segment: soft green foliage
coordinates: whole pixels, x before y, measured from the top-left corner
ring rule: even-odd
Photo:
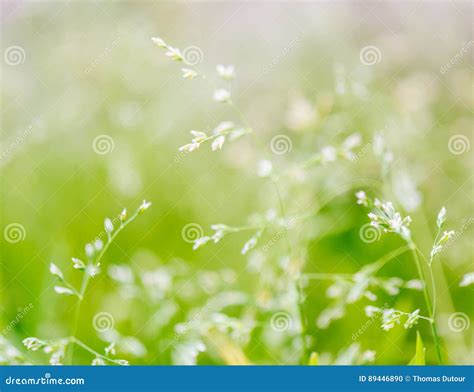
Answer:
[[[19,45],[24,49],[23,63],[2,63],[1,185],[0,364],[291,364],[408,364],[416,347],[416,362],[460,364],[472,363],[472,245],[472,112],[473,103],[470,55],[462,55],[444,72],[439,71],[462,48],[470,33],[467,5],[434,3],[377,5],[369,9],[360,4],[203,2],[72,2],[66,3],[8,2],[2,29],[2,48]],[[374,60],[362,49],[376,47]],[[432,45],[434,24],[441,39]],[[432,22],[433,7],[444,17]]]
[[[420,331],[417,331],[416,338],[416,349],[414,357],[413,357],[409,363],[409,365],[425,365],[425,350],[421,336],[419,332]]]

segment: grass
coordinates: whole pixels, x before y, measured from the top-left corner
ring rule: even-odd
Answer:
[[[395,44],[385,42],[377,28],[352,37],[344,27],[358,26],[352,12],[345,18],[330,5],[328,33],[311,29],[318,14],[308,5],[287,11],[300,27],[282,19],[277,5],[268,3],[259,18],[270,43],[293,43],[275,52],[248,31],[236,36],[229,26],[222,26],[222,40],[198,39],[183,26],[196,27],[188,15],[157,25],[148,5],[111,5],[117,25],[122,26],[129,14],[139,17],[141,33],[110,38],[111,21],[93,25],[92,36],[102,38],[74,54],[72,63],[65,36],[74,48],[83,46],[67,24],[54,24],[41,37],[28,30],[45,17],[31,11],[32,24],[20,18],[5,27],[8,42],[28,31],[25,63],[6,68],[9,84],[2,95],[10,103],[3,120],[3,129],[30,130],[7,135],[2,164],[2,226],[19,228],[19,236],[5,229],[1,271],[2,301],[0,363],[115,364],[449,364],[471,363],[469,326],[472,313],[469,216],[470,138],[467,56],[441,74],[435,58],[460,50],[454,38],[416,58],[428,37],[407,22],[407,53],[399,54],[403,67],[394,58]],[[100,225],[100,218],[146,197],[156,202],[144,219],[135,219],[150,206],[146,201],[129,217],[127,210]],[[90,20],[96,4],[78,10],[74,4],[64,11],[65,21]],[[445,27],[454,27],[454,37],[462,37],[462,24],[446,12]],[[35,69],[47,87],[45,93],[35,85],[30,69]],[[68,79],[76,93],[55,99]],[[59,48],[54,59],[37,49],[46,47]],[[223,5],[212,5],[215,14],[227,18]],[[31,121],[24,119],[20,106],[31,108]],[[22,82],[31,94],[16,98]],[[212,25],[211,18],[201,4],[195,5]],[[158,28],[166,37],[148,39]],[[345,47],[336,50],[335,36],[341,38]],[[96,149],[97,139],[107,140],[105,148]],[[168,5],[175,11],[184,10],[179,4]]]

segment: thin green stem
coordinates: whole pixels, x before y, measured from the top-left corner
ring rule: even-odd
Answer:
[[[374,270],[374,274],[379,270],[388,262],[411,249],[409,246],[404,246],[396,249],[380,258],[373,263],[376,267]],[[350,274],[324,273],[310,273],[302,275],[303,279],[328,280],[335,280],[339,278],[352,279],[354,275]]]
[[[418,254],[418,250],[413,240],[409,239],[408,242],[417,268],[419,277],[423,284],[423,293],[426,306],[429,315],[433,322],[430,323],[435,345],[439,364],[442,364],[442,357],[441,352],[439,335],[438,335],[436,323],[434,315],[434,307],[431,302],[430,297],[428,292],[427,283],[420,260]]]
[[[77,303],[74,314],[72,332],[72,336],[75,337],[78,327],[80,319],[81,310],[81,306],[91,277],[90,270],[93,267],[99,267],[101,261],[110,245],[120,232],[129,224],[135,220],[140,213],[140,209],[138,209],[129,219],[124,222],[114,231],[112,235],[109,234],[108,240],[98,255],[94,262],[89,262],[86,268],[85,268]],[[73,364],[74,350],[73,345],[70,352],[70,363]]]
[[[295,289],[297,293],[297,308],[300,320],[301,328],[300,334],[301,340],[302,350],[300,362],[304,365],[307,361],[307,355],[308,351],[306,343],[306,333],[307,325],[303,310],[304,296],[302,292],[302,288],[297,280],[295,280]],[[286,216],[283,200],[277,180],[271,176],[270,178],[271,182],[277,196],[281,216],[284,220]],[[250,130],[251,128],[240,109],[230,100],[229,104],[237,113],[240,119],[246,128]],[[268,160],[268,153],[264,144],[256,133],[252,131],[252,134],[263,153]],[[288,233],[285,229],[285,240],[290,258],[292,253],[291,246],[288,236]]]
[[[99,353],[93,349],[88,346],[84,343],[75,337],[73,336],[72,336],[68,338],[68,341],[73,344],[77,345],[92,354],[96,356],[96,357],[115,364],[122,364],[118,361],[110,358],[104,355]]]
[[[418,314],[417,317],[417,318],[430,322],[431,324],[435,321],[433,319],[428,317],[422,316]],[[410,316],[412,314],[410,313],[405,312],[398,310],[394,311],[398,314],[406,316]]]

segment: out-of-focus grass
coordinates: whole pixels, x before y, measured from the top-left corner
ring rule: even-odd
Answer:
[[[405,194],[399,183],[381,182],[379,165],[372,154],[371,138],[377,130],[386,129],[385,136],[395,157],[393,170],[409,174],[423,200],[412,212],[414,237],[426,254],[432,246],[436,215],[443,204],[448,208],[449,226],[462,233],[436,263],[438,315],[450,363],[472,363],[470,334],[451,332],[446,320],[455,310],[472,316],[472,289],[458,287],[462,275],[472,270],[471,219],[472,208],[471,151],[456,156],[447,149],[450,136],[463,134],[471,141],[473,96],[470,54],[462,55],[446,73],[439,72],[471,39],[469,7],[466,3],[428,4],[258,3],[175,3],[171,2],[69,3],[3,2],[2,49],[19,44],[25,51],[24,63],[17,65],[2,64],[2,138],[1,183],[2,229],[13,222],[24,226],[25,240],[13,244],[2,238],[0,324],[5,329],[30,302],[34,307],[4,336],[22,351],[21,340],[28,336],[55,338],[69,335],[74,299],[55,295],[48,265],[56,262],[77,285],[81,276],[71,266],[70,257],[82,257],[84,244],[101,232],[104,217],[117,215],[123,207],[134,208],[144,199],[153,201],[153,208],[119,237],[105,258],[102,274],[94,279],[83,307],[79,336],[97,348],[103,345],[92,325],[93,316],[102,310],[114,314],[115,327],[123,336],[135,336],[145,344],[147,353],[138,358],[122,355],[134,363],[173,363],[169,347],[177,323],[186,321],[188,312],[226,288],[206,289],[216,279],[210,271],[224,270],[232,276],[232,288],[253,297],[262,277],[248,270],[254,259],[239,254],[246,235],[230,237],[195,252],[182,238],[181,229],[192,221],[208,232],[210,224],[244,225],[251,214],[279,206],[270,184],[256,176],[257,162],[269,153],[270,139],[278,133],[291,137],[293,150],[284,156],[272,155],[275,171],[280,171],[356,131],[363,135],[362,151],[355,162],[310,170],[303,182],[295,179],[283,183],[283,196],[291,213],[340,193],[317,216],[288,234],[291,242],[306,238],[305,249],[295,249],[292,257],[306,259],[304,273],[352,273],[401,245],[398,239],[385,236],[375,244],[361,242],[358,229],[369,220],[355,204],[353,184],[395,197],[391,188]],[[247,137],[211,154],[208,147],[184,156],[177,149],[189,140],[189,129],[212,129],[222,120],[240,121],[231,110],[210,100],[218,79],[187,81],[149,40],[156,34],[179,47],[198,46],[204,55],[200,68],[212,76],[216,63],[235,63],[237,74],[232,96],[264,145],[264,152],[253,137]],[[139,272],[172,264],[178,258],[187,270],[171,288],[171,294],[199,285],[204,291],[179,303],[175,316],[161,328],[146,326],[163,304],[132,299],[117,289],[118,284],[107,275],[107,264],[128,264]],[[307,318],[312,350],[334,355],[354,343],[352,336],[366,321],[363,301],[349,307],[347,315],[321,331],[314,322],[330,301],[324,295],[329,283],[317,280],[305,288],[304,314]],[[384,333],[376,321],[357,340],[363,348],[377,350],[376,363],[404,364],[414,355],[416,332],[399,327]],[[226,342],[240,348],[255,363],[284,363],[297,344],[282,334],[266,339],[259,325],[247,343]],[[295,130],[288,125],[298,97],[303,97],[317,113],[308,126]],[[383,268],[382,275],[413,279],[417,273],[408,254]],[[378,298],[405,309],[424,308],[421,293],[403,292],[396,299]],[[376,45],[381,51],[381,62],[370,67],[361,63],[358,52],[367,45]],[[93,151],[93,140],[103,133],[113,138],[114,150],[102,156]],[[429,362],[435,360],[428,326],[420,324]],[[225,359],[211,351],[201,354],[199,363],[224,363]],[[271,254],[270,263],[277,265],[286,252],[281,240]],[[238,307],[228,309],[228,316],[245,317]],[[257,316],[259,324],[267,324],[270,313]],[[30,361],[43,362],[45,358],[25,353]],[[81,362],[88,363],[90,356],[77,352]],[[245,311],[253,317],[252,305]]]

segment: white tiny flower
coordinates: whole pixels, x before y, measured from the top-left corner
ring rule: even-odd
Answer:
[[[211,147],[212,149],[212,151],[214,151],[218,149],[222,149],[222,147],[225,141],[225,136],[221,135],[222,136],[218,136],[213,142]]]
[[[179,148],[179,151],[186,152],[191,152],[199,148],[200,147],[200,143],[196,142],[195,142],[188,144],[184,145]]]
[[[61,280],[64,280],[64,277],[61,271],[54,263],[50,263],[50,267],[49,270],[51,274],[57,277]]]
[[[40,348],[45,346],[45,342],[42,341],[34,337],[29,337],[25,339],[21,342],[26,346],[26,348],[33,351],[37,351]]]
[[[364,294],[365,297],[371,301],[373,301],[373,302],[377,300],[377,295],[370,291],[366,291]]]
[[[234,128],[235,126],[235,124],[233,122],[229,121],[224,121],[220,123],[214,128],[213,133],[215,135],[219,135],[224,133]]]
[[[204,245],[209,241],[211,240],[211,238],[207,236],[206,236],[198,238],[194,241],[193,250],[196,250]]]
[[[138,213],[141,214],[147,210],[152,204],[151,202],[148,202],[144,200],[143,201],[138,210]]]
[[[190,80],[192,80],[198,76],[198,73],[192,69],[182,68],[183,78]]]
[[[321,151],[321,155],[323,163],[332,162],[336,160],[336,150],[334,147],[330,146],[325,146]]]
[[[129,284],[133,283],[134,279],[134,276],[132,271],[130,267],[126,265],[111,265],[108,270],[109,275],[115,280],[121,283],[125,284]]]
[[[405,287],[409,289],[419,290],[420,291],[423,289],[424,285],[422,281],[418,279],[413,279],[406,282]]]
[[[326,296],[329,298],[340,298],[345,292],[345,286],[339,282],[337,282],[328,287],[328,288],[326,292]]]
[[[223,66],[225,65],[219,64],[216,68],[219,75],[222,79],[226,80],[230,80],[234,79],[235,75],[235,70],[233,65]]]
[[[212,235],[211,239],[212,239],[214,243],[218,243],[224,236],[224,231],[222,230],[216,230],[214,234]]]
[[[362,353],[362,361],[367,362],[374,362],[375,358],[376,352],[372,350],[367,350]]]
[[[172,60],[177,61],[183,61],[183,56],[181,52],[178,48],[175,48],[169,45],[165,47],[169,50],[164,54],[167,56],[171,58]]]
[[[158,46],[162,48],[166,48],[167,46],[167,45],[164,40],[158,37],[152,37],[152,42],[156,44]]]
[[[445,244],[454,237],[455,233],[454,230],[449,230],[451,231],[445,231],[440,239],[438,243],[441,245]]]
[[[110,345],[106,347],[104,351],[107,356],[110,355],[115,355],[116,353],[115,346],[115,342],[113,342],[109,344]]]
[[[193,143],[197,143],[201,142],[208,137],[206,133],[201,131],[191,130],[190,132],[193,137],[192,141]]]
[[[74,295],[74,293],[71,289],[61,286],[54,286],[54,290],[57,294],[68,295]]]
[[[440,211],[437,217],[437,225],[440,229],[441,227],[445,221],[446,217],[446,208],[443,206]]]
[[[257,242],[257,238],[253,237],[247,241],[244,245],[241,251],[241,254],[244,255],[249,251],[254,248]]]
[[[462,278],[462,279],[460,283],[460,287],[466,287],[472,284],[474,284],[474,272],[472,272],[465,274]]]
[[[289,128],[293,130],[301,130],[313,124],[318,117],[318,113],[314,104],[303,97],[297,97],[291,101],[286,114],[286,122]]]
[[[128,366],[129,364],[130,363],[126,360],[120,359],[116,361],[118,362],[117,363],[120,365],[124,366]]]
[[[392,162],[394,157],[392,152],[388,151],[390,152],[385,153],[383,157],[383,161],[387,164],[391,163]]]
[[[103,244],[102,240],[98,239],[97,238],[94,242],[94,247],[96,251],[100,252],[103,248]]]
[[[251,128],[247,128],[241,127],[233,130],[232,131],[229,136],[229,139],[233,141],[238,139],[244,135],[252,132],[252,130]]]
[[[430,256],[431,256],[431,260],[432,259],[438,254],[442,252],[443,248],[441,245],[434,245],[432,248]]]
[[[407,329],[408,329],[414,326],[418,322],[420,309],[416,309],[416,310],[409,314],[409,315],[405,323],[404,324],[404,328]]]
[[[383,135],[378,133],[379,134],[374,135],[373,142],[373,150],[376,156],[382,156],[385,150],[385,139]]]
[[[362,141],[361,135],[359,133],[355,133],[355,134],[350,135],[343,143],[342,145],[343,149],[348,150],[350,150],[360,145]]]
[[[126,221],[128,216],[126,208],[124,208],[121,213],[120,212],[119,218],[121,222],[125,222]]]
[[[112,221],[108,218],[106,218],[104,222],[104,227],[106,232],[110,234],[114,229],[114,227]]]
[[[100,271],[99,265],[90,265],[86,266],[86,272],[89,276],[93,277],[97,275]]]
[[[213,99],[218,102],[222,102],[222,103],[226,102],[230,102],[230,100],[231,96],[229,91],[225,89],[216,89],[213,95]]]
[[[89,243],[88,242],[85,246],[85,253],[88,258],[92,258],[94,254],[95,251],[93,245]]]
[[[365,307],[365,313],[367,317],[373,317],[373,316],[381,311],[381,309],[377,307],[368,305],[370,306],[368,306]]]
[[[102,359],[98,357],[94,359],[93,360],[91,364],[93,366],[103,366],[105,365],[105,361]]]
[[[366,193],[363,191],[358,191],[357,193],[356,191],[357,204],[363,205],[366,206],[368,205],[368,201]]]
[[[259,177],[267,177],[271,174],[273,166],[271,161],[267,160],[260,160],[258,163],[257,173]]]
[[[73,268],[80,270],[82,270],[86,267],[85,266],[84,262],[79,259],[75,258],[72,258],[73,266]]]
[[[400,320],[400,313],[396,311],[394,310],[396,309],[384,309],[382,313],[382,329],[386,331],[390,330],[394,327],[396,323],[399,324]]]

